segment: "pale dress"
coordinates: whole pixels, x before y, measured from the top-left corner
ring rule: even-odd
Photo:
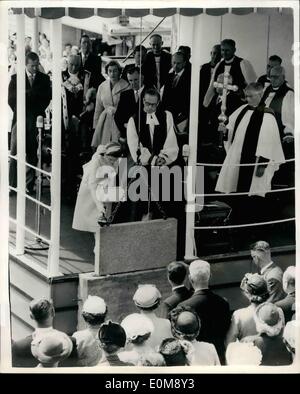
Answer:
[[[118,129],[114,119],[114,115],[118,105],[120,97],[121,92],[128,90],[130,86],[127,81],[120,79],[112,88],[110,80],[107,80],[100,84],[97,92],[95,110],[93,123],[93,127],[95,130],[92,141],[91,146],[97,148],[100,144],[105,145],[110,142],[113,141],[117,142],[120,136],[120,133]]]
[[[118,163],[113,167],[107,165],[103,156],[96,152],[93,156],[90,162],[86,163],[83,167],[83,175],[76,202],[73,219],[72,228],[81,231],[96,232],[99,226],[97,221],[102,212],[107,217],[109,216],[112,204],[109,202],[102,202],[97,200],[95,193],[98,185],[104,188],[108,182],[108,178],[103,178],[103,167],[105,166],[105,172],[110,172],[115,175]]]

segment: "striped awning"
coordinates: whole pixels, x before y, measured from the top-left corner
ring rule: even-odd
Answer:
[[[147,9],[127,9],[105,8],[77,8],[73,7],[65,8],[60,8],[49,7],[45,8],[13,8],[11,9],[14,14],[24,14],[31,18],[38,16],[47,19],[56,19],[67,16],[79,19],[88,18],[94,16],[98,16],[106,18],[111,18],[123,15],[131,17],[143,17],[149,14],[160,17],[166,17],[178,14],[185,16],[196,16],[201,14],[205,14],[213,16],[221,16],[230,13],[237,15],[246,15],[252,13],[267,14],[271,15],[276,13],[283,14],[292,14],[293,10],[292,8],[217,8],[169,8]]]

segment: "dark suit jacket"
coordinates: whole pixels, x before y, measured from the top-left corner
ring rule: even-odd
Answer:
[[[192,296],[192,291],[183,286],[183,287],[176,288],[173,290],[171,295],[162,302],[161,306],[160,317],[164,318],[168,318],[168,315],[171,310],[175,308],[178,304]]]
[[[31,350],[32,335],[30,335],[26,337],[25,338],[18,341],[13,341],[12,344],[12,367],[34,368],[39,364],[38,360],[32,355]]]
[[[272,263],[264,272],[262,275],[267,283],[269,293],[269,297],[267,301],[273,303],[277,301],[282,300],[286,295],[283,290],[282,283],[282,279],[283,273],[280,267],[278,266],[274,263]]]
[[[207,342],[214,344],[218,353],[220,359],[223,363],[225,351],[224,340],[230,324],[231,316],[228,302],[223,298],[208,289],[200,290],[196,292],[188,299],[180,303],[178,306],[188,306],[194,309],[201,321],[201,328],[197,340]]]
[[[155,61],[153,52],[148,52],[145,59],[144,66],[143,64],[144,70],[144,82],[145,86],[153,86],[153,85],[157,86],[156,64]],[[162,51],[160,57],[161,57],[160,62],[160,87],[162,87],[165,83],[169,72],[171,68],[171,54],[165,51]]]
[[[94,55],[93,53],[89,53],[84,65],[84,67],[82,63],[82,56],[80,52],[81,65],[80,70],[81,74],[85,70],[89,71],[91,74],[89,87],[93,87],[97,90],[99,85],[104,81],[105,81],[105,79],[102,74],[101,63],[102,65],[101,57],[99,56]]]
[[[126,128],[123,124],[128,123],[128,120],[138,111],[139,107],[139,99],[136,103],[134,92],[132,89],[121,92],[120,98],[117,109],[115,115],[115,121],[118,128],[120,132],[120,138],[126,138]],[[145,88],[144,88],[141,94],[142,99]]]
[[[36,117],[40,115],[44,116],[44,112],[50,102],[51,98],[51,88],[49,76],[44,74],[40,72],[37,72],[34,80],[32,86],[31,86],[26,73],[25,72],[26,84],[25,86],[26,90],[26,121],[27,127],[33,123],[35,128]],[[14,113],[13,120],[14,125],[16,121],[17,101],[17,74],[12,75],[8,90],[8,103]]]
[[[162,105],[164,109],[169,111],[172,113],[175,124],[179,123],[183,120],[189,118],[190,102],[191,73],[191,69],[187,67],[183,72],[178,81],[175,87],[172,87],[173,81],[175,74],[170,72],[167,76],[164,88],[162,99]]]
[[[200,69],[200,80],[199,99],[199,106],[201,106],[202,108],[204,98],[209,86],[211,77],[211,66],[210,62],[203,64]]]

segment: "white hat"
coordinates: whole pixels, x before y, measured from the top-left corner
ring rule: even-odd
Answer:
[[[262,358],[262,353],[260,349],[251,342],[246,342],[244,343],[237,341],[229,344],[226,351],[226,357],[227,365],[249,365],[256,366],[261,364]]]
[[[136,306],[144,308],[150,308],[156,304],[158,303],[161,298],[161,294],[155,285],[147,284],[143,285],[139,285],[139,286],[135,293],[133,297],[133,300],[136,305]]]
[[[54,330],[43,336],[38,336],[32,341],[31,346],[31,351],[34,357],[44,364],[52,364],[61,361],[66,358],[70,355],[73,348],[73,344],[69,336],[61,331]]]
[[[138,336],[142,336],[153,332],[154,330],[154,326],[152,322],[149,318],[142,314],[137,313],[133,313],[125,317],[121,323],[121,325],[124,329],[126,333],[126,336],[128,340],[133,340],[137,338]]]
[[[92,314],[105,314],[107,309],[106,303],[105,302],[102,298],[97,296],[93,296],[89,295],[83,305],[82,312],[84,312]]]
[[[257,307],[254,314],[254,318],[256,326],[257,332],[260,334],[264,333],[271,337],[279,335],[283,328],[285,323],[284,315],[282,309],[273,304],[269,302],[264,302]]]
[[[287,344],[288,344],[292,351],[295,351],[296,343],[296,322],[297,321],[293,320],[287,323],[284,329],[283,336],[283,338]]]

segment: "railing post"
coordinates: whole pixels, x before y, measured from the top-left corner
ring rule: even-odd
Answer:
[[[194,237],[195,215],[195,180],[196,174],[197,152],[198,122],[199,87],[200,71],[200,67],[199,56],[196,55],[199,51],[199,38],[196,29],[197,23],[196,19],[193,23],[193,36],[191,52],[193,57],[191,79],[190,112],[189,140],[190,152],[188,160],[188,164],[186,184],[187,195],[186,216],[186,234],[185,255],[185,259],[190,259],[194,257]]]
[[[24,228],[25,224],[26,198],[25,199],[26,183],[26,167],[25,163],[26,159],[26,106],[25,91],[26,93],[25,84],[25,48],[24,44],[25,36],[25,17],[23,13],[19,15],[16,15],[17,27],[17,87],[16,91],[17,99],[17,157],[17,184],[18,190],[22,193],[17,193],[17,209],[16,216],[17,220],[16,235],[16,254],[20,255],[24,254],[25,232]]]
[[[60,185],[61,175],[61,70],[60,66],[62,53],[62,27],[60,18],[55,20],[51,20],[51,48],[53,56],[52,63],[53,64],[52,69],[52,166],[51,189],[51,205],[52,209],[51,214],[51,227],[50,234],[51,244],[49,249],[48,262],[48,276],[51,277],[59,275],[60,236],[60,227],[61,189]]]

